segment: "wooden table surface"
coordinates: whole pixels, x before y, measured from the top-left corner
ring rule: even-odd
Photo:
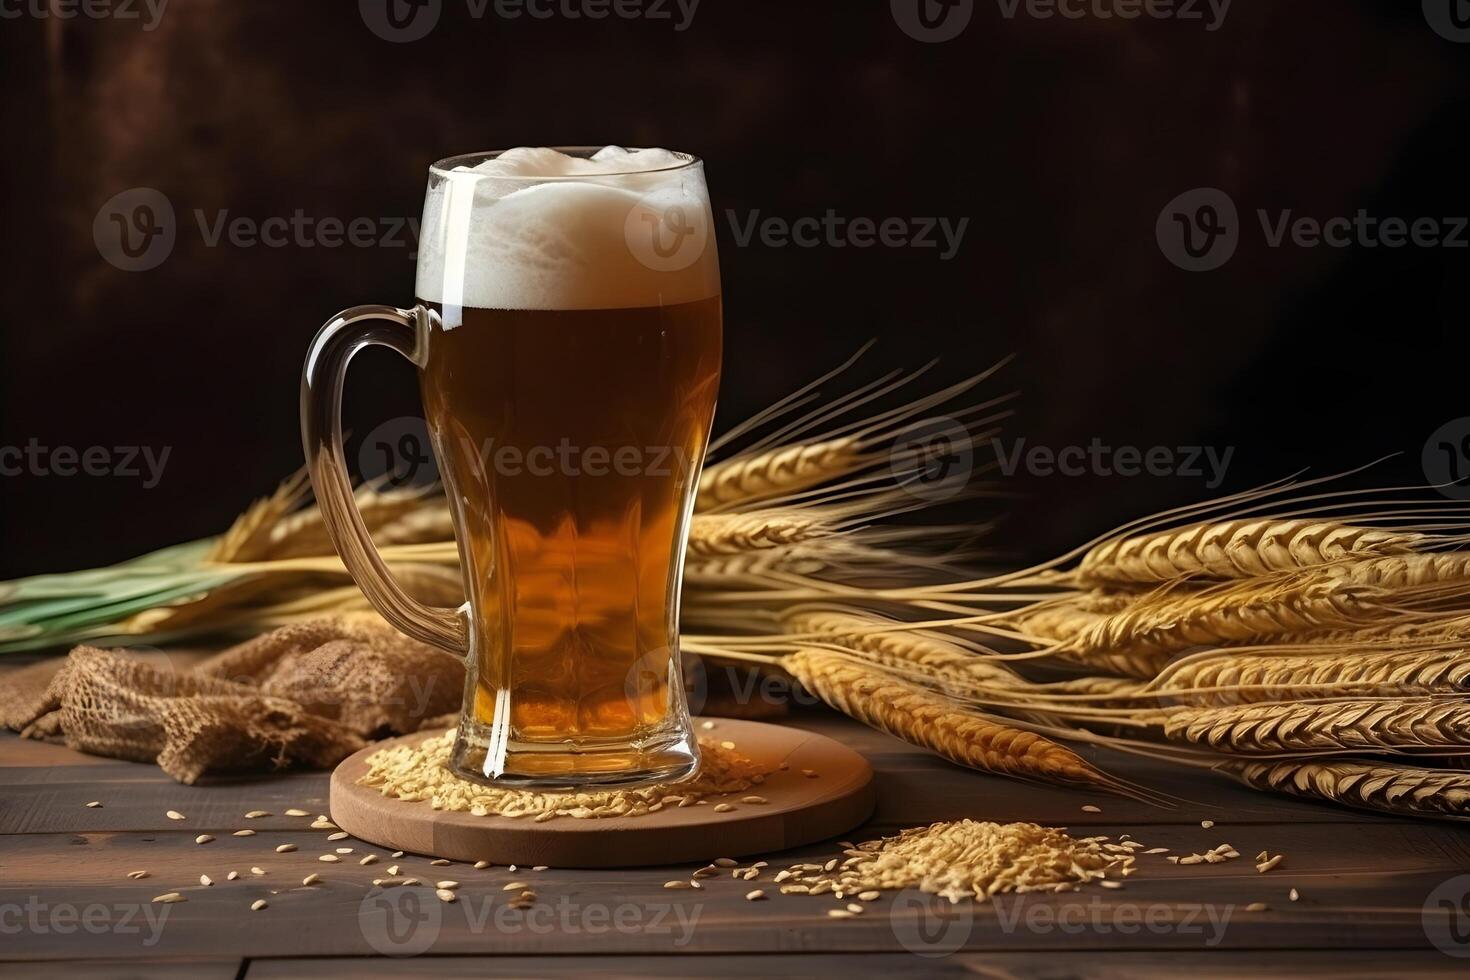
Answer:
[[[1470,827],[1373,816],[1256,794],[1222,779],[1109,756],[1111,770],[1193,801],[1176,809],[976,775],[829,713],[796,714],[791,722],[835,737],[865,753],[878,773],[879,810],[853,841],[943,819],[1027,820],[1137,840],[1185,854],[1229,841],[1244,857],[1224,864],[1181,866],[1148,855],[1122,889],[1003,897],[981,907],[908,892],[887,894],[856,919],[828,918],[833,898],[777,894],[762,903],[743,900],[753,884],[717,877],[699,891],[663,889],[665,880],[688,878],[693,866],[620,871],[524,870],[431,867],[421,855],[398,860],[407,876],[460,880],[459,901],[448,906],[418,892],[382,893],[370,884],[392,860],[361,868],[357,857],[382,850],[350,840],[330,844],[307,824],[326,809],[328,773],[308,772],[211,780],[194,788],[175,784],[152,766],[88,757],[57,746],[0,735],[0,959],[0,976],[285,978],[328,975],[465,977],[491,975],[547,977],[594,972],[622,976],[837,976],[1133,977],[1465,975],[1470,968],[1470,876]],[[504,885],[514,879],[533,882],[540,901],[534,913],[509,910]],[[831,843],[768,857],[774,866],[838,855]],[[1260,875],[1250,860],[1262,850],[1286,855],[1278,869]],[[355,847],[341,864],[320,863],[316,857],[336,846]],[[151,904],[150,898],[174,889],[188,896],[184,904]],[[314,871],[325,880],[307,889],[300,880]],[[270,818],[244,820],[253,808],[272,811]],[[270,907],[253,913],[250,902],[263,896]],[[291,806],[309,811],[309,818],[283,815]],[[275,853],[282,842],[300,845],[295,853]],[[710,839],[710,857],[722,856],[720,840]],[[150,877],[136,882],[125,874],[142,868]]]

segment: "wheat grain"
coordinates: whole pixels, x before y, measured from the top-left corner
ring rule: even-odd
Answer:
[[[786,546],[825,537],[833,531],[819,516],[795,509],[770,509],[738,514],[697,515],[691,522],[688,543],[688,554],[693,559],[715,558]]]
[[[1351,760],[1327,761],[1288,760],[1275,762],[1227,761],[1218,768],[1257,789],[1378,811],[1432,817],[1470,817],[1470,772],[1427,769],[1384,762]]]
[[[1322,521],[1259,519],[1196,524],[1185,528],[1116,539],[1097,546],[1086,554],[1078,566],[1077,579],[1084,585],[1129,585],[1162,583],[1193,576],[1227,579],[1249,578],[1325,564],[1342,559],[1408,553],[1426,537],[1422,534],[1372,529]]]
[[[1169,738],[1207,745],[1217,750],[1238,754],[1416,747],[1437,748],[1470,745],[1470,707],[1461,702],[1438,699],[1352,700],[1255,704],[1215,708],[1179,708],[1171,711],[1163,729]]]
[[[1018,730],[974,711],[963,708],[937,694],[899,680],[837,654],[807,649],[788,656],[781,662],[807,689],[850,717],[916,745],[928,748],[950,761],[983,771],[1068,784],[1108,785],[1108,779],[1070,750],[1034,733]]]
[[[851,472],[866,461],[858,438],[848,437],[834,440],[782,447],[752,456],[738,457],[706,467],[701,475],[696,500],[696,510],[703,512],[715,512],[801,491]]]

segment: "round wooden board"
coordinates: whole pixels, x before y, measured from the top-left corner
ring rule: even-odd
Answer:
[[[536,824],[527,818],[476,817],[464,812],[435,811],[425,802],[410,802],[384,797],[377,789],[358,785],[372,753],[398,744],[413,744],[442,733],[424,732],[376,743],[344,760],[333,773],[330,786],[330,817],[342,830],[381,847],[456,860],[574,868],[629,867],[705,861],[713,857],[771,853],[842,835],[867,820],[874,808],[873,772],[863,756],[831,739],[790,727],[729,719],[712,719],[717,727],[705,736],[733,741],[741,753],[771,769],[763,784],[749,791],[768,799],[765,804],[741,804],[732,793],[733,812],[713,813],[717,797],[708,797],[710,805],[667,808],[644,816],[579,819],[564,816]],[[820,774],[815,778],[803,776],[804,768]]]

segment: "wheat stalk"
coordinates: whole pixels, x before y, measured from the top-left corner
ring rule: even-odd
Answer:
[[[924,632],[900,629],[902,624],[874,616],[824,611],[795,612],[785,619],[792,633],[825,640],[859,654],[883,667],[916,669],[947,687],[963,690],[977,685],[1019,688],[1027,686],[1025,681],[998,661],[973,653]]]
[[[865,724],[932,751],[955,763],[988,772],[1055,783],[1086,785],[1114,789],[1114,783],[1071,750],[1037,734],[1014,728],[913,684],[902,681],[837,654],[806,649],[783,658],[782,665],[809,690],[836,709]]]
[[[1184,528],[1116,539],[1094,547],[1082,559],[1075,575],[1081,584],[1091,586],[1156,584],[1194,576],[1222,579],[1248,578],[1311,567],[1344,559],[1409,553],[1426,539],[1423,534],[1356,527],[1326,521],[1257,519],[1198,524]]]
[[[1149,690],[1191,696],[1206,703],[1223,704],[1279,700],[1286,695],[1309,698],[1372,693],[1395,694],[1460,693],[1470,690],[1470,660],[1461,649],[1394,650],[1333,653],[1329,647],[1318,653],[1289,654],[1293,647],[1284,647],[1280,653],[1255,652],[1243,653],[1222,652],[1194,656],[1173,664],[1160,675]]]
[[[1056,652],[1085,657],[1121,652],[1135,656],[1172,654],[1197,646],[1248,642],[1317,630],[1360,626],[1389,614],[1384,591],[1371,587],[1347,585],[1328,580],[1292,576],[1279,580],[1244,580],[1193,593],[1166,592],[1142,598],[1118,612],[1107,616],[1056,647]]]
[[[828,537],[835,532],[822,517],[807,511],[792,509],[768,509],[739,514],[696,515],[691,521],[688,542],[688,555],[694,559],[739,556]]]
[[[696,511],[715,512],[737,505],[743,506],[805,490],[848,474],[866,462],[860,437],[845,437],[827,441],[786,446],[746,457],[737,457],[705,467],[701,475],[696,500]]]
[[[1209,746],[1220,751],[1242,754],[1407,748],[1448,748],[1470,745],[1470,706],[1459,700],[1436,698],[1277,702],[1212,708],[1173,708],[1163,726],[1167,737]]]
[[[1470,818],[1470,772],[1422,768],[1374,761],[1344,760],[1326,762],[1320,761],[1287,760],[1278,762],[1224,762],[1218,768],[1257,789],[1331,802],[1352,807],[1399,814],[1407,813],[1427,817]]]

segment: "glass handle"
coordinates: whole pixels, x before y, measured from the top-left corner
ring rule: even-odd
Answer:
[[[387,346],[419,365],[419,327],[421,318],[431,315],[421,307],[411,310],[369,304],[346,310],[327,322],[311,341],[303,372],[301,391],[301,426],[308,471],[326,529],[350,575],[380,614],[397,629],[413,638],[464,657],[468,651],[466,620],[459,611],[426,606],[407,594],[382,560],[356,506],[342,442],[341,409],[346,370],[354,354],[371,345]]]

